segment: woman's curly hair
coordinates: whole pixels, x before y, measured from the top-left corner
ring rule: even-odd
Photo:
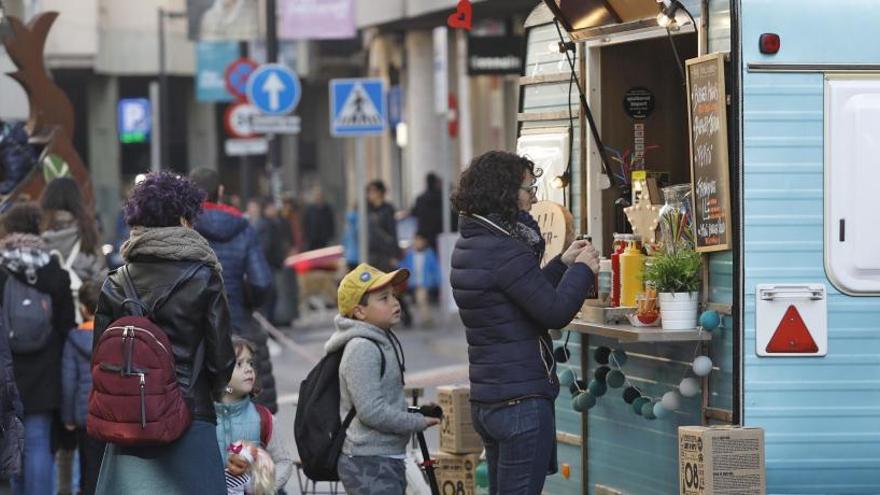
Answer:
[[[148,173],[144,179],[133,188],[124,207],[124,214],[125,222],[130,226],[157,227],[166,227],[179,226],[181,217],[191,223],[202,211],[202,203],[205,199],[205,194],[191,179],[168,172]]]
[[[497,214],[513,222],[519,213],[518,196],[525,172],[536,176],[540,175],[532,161],[527,158],[511,153],[502,151],[490,151],[473,159],[468,167],[461,175],[458,189],[451,197],[453,205],[460,213],[468,215],[476,214],[480,215]]]

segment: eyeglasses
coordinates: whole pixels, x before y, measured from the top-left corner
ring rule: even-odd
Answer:
[[[527,192],[532,196],[536,195],[538,188],[536,184],[536,179],[535,179],[528,185],[522,185],[521,184],[520,189]]]

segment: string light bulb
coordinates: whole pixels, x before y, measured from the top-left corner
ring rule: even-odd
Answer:
[[[562,189],[566,187],[570,184],[570,176],[568,172],[566,172],[561,175],[554,178],[551,183],[551,186],[556,189]]]

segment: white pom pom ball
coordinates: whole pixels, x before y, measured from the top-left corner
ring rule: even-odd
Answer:
[[[679,409],[681,404],[681,398],[677,391],[671,391],[664,394],[660,402],[664,408],[670,411],[674,411]]]
[[[706,356],[698,356],[694,361],[692,367],[694,373],[698,376],[703,377],[709,375],[712,369],[713,364],[710,358]]]
[[[698,380],[691,377],[689,377],[682,380],[679,385],[679,391],[683,397],[693,397],[699,394],[700,390],[700,384]]]

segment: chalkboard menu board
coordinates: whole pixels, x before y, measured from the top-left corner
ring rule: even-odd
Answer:
[[[696,237],[696,251],[709,252],[730,249],[730,197],[727,124],[727,103],[724,73],[724,54],[713,54],[687,60],[687,87],[692,186],[695,210],[694,226]]]

